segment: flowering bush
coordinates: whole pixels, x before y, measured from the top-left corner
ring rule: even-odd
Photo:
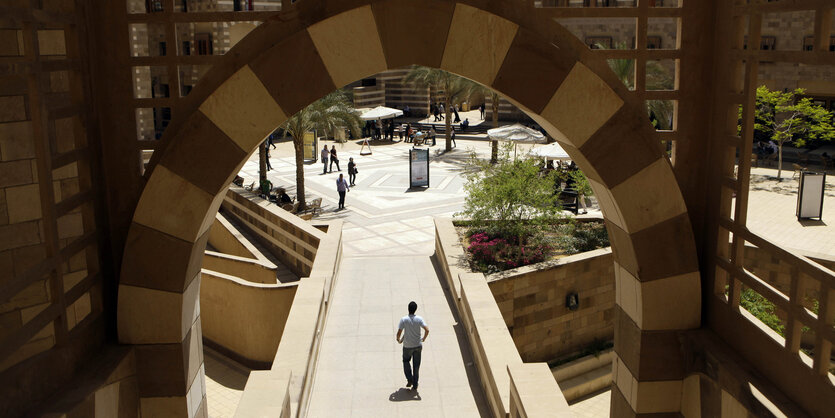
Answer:
[[[468,250],[472,257],[474,270],[489,273],[509,269],[540,262],[545,260],[552,250],[551,246],[539,240],[530,240],[520,245],[516,239],[509,240],[501,237],[491,237],[485,232],[476,232],[471,235]]]

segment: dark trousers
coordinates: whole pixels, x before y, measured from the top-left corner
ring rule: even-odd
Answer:
[[[402,357],[405,376],[408,382],[412,383],[415,386],[417,386],[419,377],[419,371],[421,360],[421,356],[422,346],[417,346],[419,347],[409,348],[403,347],[403,355]]]
[[[339,201],[338,208],[344,208],[345,201],[346,191],[339,191]]]
[[[350,175],[349,173],[349,183],[350,185],[354,185],[356,179],[356,175],[355,173],[351,173]]]
[[[334,163],[336,163],[338,171],[341,171],[339,164],[339,160],[335,158],[331,158],[330,163],[330,171],[332,171],[332,167]]]
[[[323,174],[327,173],[328,167],[328,159],[326,158],[322,160],[324,165],[323,170]]]

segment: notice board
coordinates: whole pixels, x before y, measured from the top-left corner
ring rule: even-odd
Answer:
[[[421,187],[429,187],[429,149],[410,149],[410,188]]]
[[[317,143],[314,132],[305,132],[303,136],[303,158],[306,160],[312,160],[316,161],[318,157],[317,148]]]
[[[797,219],[811,219],[813,218],[822,219],[822,213],[824,193],[826,182],[826,173],[805,172],[801,172],[798,196],[797,209]]]

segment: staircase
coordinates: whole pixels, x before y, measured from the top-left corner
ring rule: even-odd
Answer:
[[[613,350],[608,349],[595,356],[587,356],[553,368],[551,370],[561,389],[566,400],[570,403],[585,396],[609,387],[612,382],[612,372]]]

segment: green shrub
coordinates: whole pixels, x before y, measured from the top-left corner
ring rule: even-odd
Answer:
[[[740,305],[770,328],[785,338],[785,326],[776,313],[776,308],[774,304],[758,293],[749,288],[745,288],[741,293],[740,301]]]
[[[566,254],[575,254],[605,247],[610,245],[607,231],[604,223],[596,222],[573,222],[560,225],[557,229],[558,234],[557,243],[558,247]]]

